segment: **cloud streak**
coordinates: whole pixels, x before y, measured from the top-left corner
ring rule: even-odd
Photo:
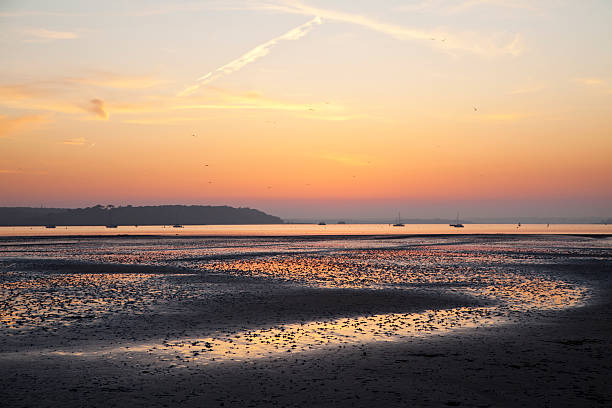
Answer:
[[[588,86],[602,86],[606,85],[606,81],[604,79],[600,78],[593,77],[589,77],[587,78],[576,78],[575,81],[581,84]]]
[[[110,72],[101,72],[99,71],[85,77],[70,77],[61,79],[55,82],[63,82],[67,84],[88,85],[99,87],[122,89],[140,89],[151,88],[168,82],[168,81],[155,78],[151,76],[131,76],[121,75]]]
[[[97,99],[93,99],[89,101],[89,104],[85,105],[84,108],[87,111],[102,119],[108,119],[109,116],[108,113],[105,109],[105,104],[103,100]]]
[[[6,136],[18,129],[24,127],[34,124],[43,122],[47,120],[47,118],[43,116],[39,115],[29,115],[17,117],[11,117],[0,115],[0,137]]]
[[[516,34],[509,38],[502,38],[498,35],[489,35],[485,37],[481,34],[472,32],[456,33],[445,32],[444,30],[421,30],[409,28],[395,24],[382,22],[363,15],[313,7],[296,0],[281,0],[274,2],[262,2],[252,3],[252,8],[255,9],[305,15],[314,15],[326,20],[353,24],[379,32],[400,40],[409,40],[426,41],[430,44],[446,50],[468,51],[475,54],[486,55],[507,55],[516,56],[522,53],[523,47],[523,41],[520,35]]]
[[[315,18],[289,31],[284,34],[259,45],[236,59],[212,71],[197,79],[197,83],[185,89],[178,96],[187,96],[194,93],[203,86],[223,76],[230,74],[239,70],[245,66],[267,55],[273,47],[282,41],[294,41],[300,39],[310,32],[313,27],[322,23],[322,19],[318,15]]]
[[[63,141],[63,144],[70,145],[81,146],[85,144],[86,143],[86,139],[83,137],[77,137],[79,138],[74,138],[68,139]]]
[[[525,10],[534,11],[539,10],[529,2],[520,0],[467,0],[451,8],[452,11],[460,11],[480,6],[495,6],[513,9],[521,9]]]
[[[274,100],[266,98],[256,92],[251,92],[239,94],[233,94],[217,90],[221,94],[221,98],[217,98],[203,103],[187,104],[177,104],[171,107],[172,110],[265,110],[288,111],[307,113],[316,118],[332,115],[336,115],[344,111],[344,107],[335,104],[325,103],[298,103]]]
[[[34,41],[41,41],[43,42],[57,40],[75,39],[79,37],[76,33],[63,31],[55,31],[42,28],[33,28],[24,30],[24,33],[29,36],[35,38],[33,39],[27,40],[31,42]]]

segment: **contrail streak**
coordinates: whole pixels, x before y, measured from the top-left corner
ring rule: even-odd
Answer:
[[[225,75],[228,75],[241,69],[245,66],[263,57],[269,53],[271,48],[281,41],[297,40],[309,33],[313,26],[318,25],[322,23],[322,19],[317,16],[311,20],[289,31],[282,35],[257,46],[238,58],[204,75],[197,79],[197,83],[185,89],[178,96],[186,96],[193,93],[203,86]]]

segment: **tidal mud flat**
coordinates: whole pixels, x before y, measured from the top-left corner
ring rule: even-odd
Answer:
[[[284,238],[114,237],[3,238],[0,242],[0,398],[9,406],[446,406],[609,406],[612,402],[609,384],[612,377],[612,296],[612,240],[605,236],[473,236]]]

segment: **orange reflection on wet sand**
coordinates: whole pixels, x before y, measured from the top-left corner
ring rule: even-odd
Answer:
[[[289,353],[297,353],[347,347],[359,347],[366,343],[384,341],[398,341],[416,336],[424,336],[438,334],[462,328],[471,328],[500,323],[505,321],[505,316],[492,307],[463,307],[446,310],[429,310],[419,313],[397,313],[282,325],[261,329],[236,331],[203,338],[188,338],[158,343],[132,344],[109,349],[81,352],[72,352],[58,351],[53,353],[63,355],[94,356],[105,356],[109,358],[126,355],[136,358],[145,355],[153,356],[161,362],[166,361],[175,364],[188,363],[205,364],[280,356],[285,356]]]
[[[147,305],[152,304],[154,293],[149,292],[151,297],[144,300],[141,292],[147,285],[147,281],[152,276],[140,274],[53,274],[38,277],[34,279],[20,279],[0,283],[0,298],[4,299],[0,319],[0,324],[7,328],[18,329],[28,329],[44,327],[53,328],[69,326],[79,320],[86,321],[95,319],[103,315],[113,313],[141,313]]]
[[[370,342],[397,341],[417,336],[441,335],[462,329],[516,322],[549,311],[582,305],[589,300],[593,289],[554,273],[549,268],[577,259],[602,259],[609,256],[610,240],[569,237],[525,238],[425,237],[401,239],[282,240],[278,239],[163,239],[83,241],[79,244],[47,248],[30,242],[27,250],[13,243],[5,249],[13,256],[40,257],[64,259],[97,262],[94,267],[104,269],[104,273],[72,273],[16,272],[10,264],[0,283],[0,294],[4,300],[1,324],[11,329],[66,326],[81,321],[92,322],[109,313],[145,314],[159,303],[166,310],[185,300],[195,300],[206,307],[211,305],[206,297],[210,293],[222,294],[229,307],[258,295],[264,304],[266,295],[284,285],[291,287],[340,288],[378,290],[403,290],[437,298],[453,295],[475,299],[480,306],[423,311],[416,313],[384,313],[349,317],[345,314],[331,312],[326,319],[309,317],[296,324],[294,320],[269,320],[259,325],[240,320],[225,322],[213,318],[200,334],[167,336],[165,340],[130,343],[127,339],[119,345],[90,351],[76,350],[59,352],[71,355],[102,355],[112,358],[152,356],[167,364],[196,364],[269,357],[345,347],[359,347]],[[168,271],[155,275],[138,273],[128,274],[113,273],[113,261],[129,264],[136,273],[143,266],[177,267],[189,272],[175,277]],[[219,277],[231,278],[214,287],[208,285]]]

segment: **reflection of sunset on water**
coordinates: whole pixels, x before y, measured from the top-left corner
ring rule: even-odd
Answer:
[[[559,224],[555,225],[537,224],[524,224],[518,229],[515,224],[467,224],[461,229],[450,228],[448,224],[408,224],[401,228],[394,227],[390,224],[328,224],[324,226],[309,224],[226,225],[184,225],[183,228],[177,229],[162,225],[148,225],[138,226],[120,225],[116,228],[110,229],[103,226],[65,226],[55,229],[48,229],[42,226],[20,227],[0,227],[0,236],[47,236],[51,237],[101,235],[107,236],[124,235],[193,236],[226,236],[230,237],[253,236],[290,236],[347,235],[397,235],[442,234],[446,235],[483,234],[605,234],[612,234],[612,225],[596,224]]]

